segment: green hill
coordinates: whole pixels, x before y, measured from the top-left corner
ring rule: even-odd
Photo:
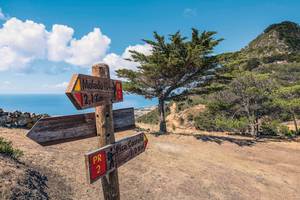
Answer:
[[[255,57],[260,58],[265,57],[269,57],[277,55],[283,55],[296,53],[300,53],[300,26],[293,22],[285,21],[280,23],[271,25],[264,30],[259,36],[249,43],[250,44],[243,49],[242,48],[242,52],[246,54],[250,57]]]

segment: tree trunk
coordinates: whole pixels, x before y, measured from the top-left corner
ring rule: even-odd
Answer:
[[[160,118],[159,131],[161,133],[166,133],[167,131],[165,117],[165,108],[164,101],[163,99],[159,99],[158,109]]]
[[[251,122],[250,123],[250,132],[251,136],[256,137],[255,128],[255,124]]]
[[[296,117],[294,112],[293,114],[292,112],[294,124],[296,133],[298,133],[298,129]]]
[[[256,117],[255,121],[256,125],[255,124],[256,131],[256,135],[259,136],[259,121],[257,117]]]

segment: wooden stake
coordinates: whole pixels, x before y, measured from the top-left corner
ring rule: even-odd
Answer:
[[[113,119],[112,108],[112,100],[109,104],[101,106],[97,106],[95,109],[95,115],[96,123],[97,135],[99,135],[99,146],[100,148],[104,146],[115,142],[114,131]],[[101,179],[103,192],[105,200],[120,200],[119,186],[118,177],[118,173],[117,169]],[[92,66],[92,75],[97,77],[106,78],[110,79],[109,69],[108,65],[104,64],[97,64]]]

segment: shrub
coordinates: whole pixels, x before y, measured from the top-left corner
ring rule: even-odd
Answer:
[[[195,128],[196,128],[200,130],[213,131],[217,131],[216,128],[215,116],[210,113],[210,112],[207,111],[199,113],[196,117],[195,115],[194,120]]]
[[[247,130],[249,122],[248,122],[247,118],[234,119],[226,117],[220,116],[219,115],[216,119],[216,127],[221,130],[225,131],[229,131],[243,133]]]
[[[7,142],[4,138],[0,137],[0,153],[15,159],[17,159],[24,154],[23,153],[21,150],[15,149],[12,147],[12,142],[8,141]]]
[[[271,121],[272,120],[266,120],[264,121],[263,121],[260,128],[261,128],[261,134],[264,135],[272,135],[274,136],[279,134],[278,128],[279,126],[279,122],[275,120]]]
[[[290,136],[288,137],[293,136],[293,132],[289,130],[289,128],[285,125],[279,125],[277,131],[278,129],[278,133],[283,134],[281,135]]]
[[[137,122],[142,123],[153,124],[157,124],[159,122],[159,118],[158,109],[155,109],[146,114],[141,116],[138,119],[137,117]]]

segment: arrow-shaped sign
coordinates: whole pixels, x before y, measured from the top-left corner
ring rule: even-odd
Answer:
[[[103,147],[97,150],[87,153],[85,156],[87,172],[87,175],[89,183],[93,183],[94,182],[103,176],[114,170],[127,162],[141,153],[145,151],[148,141],[147,136],[143,133],[139,133],[137,134],[120,140],[112,144]]]
[[[87,113],[83,114],[64,116],[43,118],[38,121],[27,134],[27,136],[36,142],[42,145],[48,145],[61,143],[69,141],[76,140],[89,137],[93,137],[97,135],[96,132],[95,113]],[[113,117],[114,131],[120,131],[132,129],[135,127],[134,108],[126,108],[126,109],[113,110]]]
[[[66,94],[77,109],[82,109],[94,107],[112,102],[119,102],[123,100],[122,85],[121,81],[113,80],[107,78],[103,78],[92,76],[80,74],[73,74],[72,78],[66,91]]]

